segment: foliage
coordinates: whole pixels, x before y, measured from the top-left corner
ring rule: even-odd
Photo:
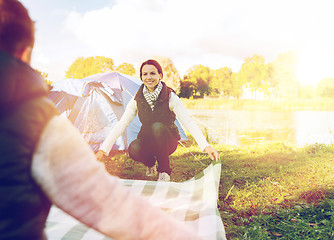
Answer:
[[[228,96],[231,96],[237,99],[239,99],[241,96],[243,92],[242,91],[242,82],[238,81],[239,79],[238,80],[237,75],[236,73],[232,73],[231,77],[232,85],[232,89],[230,91],[230,95]]]
[[[262,93],[267,99],[273,98],[286,99],[296,98],[300,94],[311,96],[309,89],[304,89],[304,92],[298,91],[301,87],[298,83],[296,75],[297,58],[294,53],[288,51],[287,53],[281,54],[271,63],[266,63],[264,57],[256,54],[251,57],[246,58],[238,73],[233,73],[231,69],[227,67],[222,67],[215,70],[209,68],[202,65],[196,65],[189,69],[182,82],[185,82],[182,87],[182,93],[180,96],[188,98],[197,94],[201,97],[205,95],[213,96],[218,94],[222,97],[235,98],[239,98],[242,93],[242,89],[249,89],[253,94],[254,99],[257,99],[258,93]],[[196,89],[192,89],[193,85],[198,87]]]
[[[188,81],[182,81],[181,84],[180,90],[179,97],[185,98],[189,98],[193,96],[195,94],[196,90],[196,85]]]
[[[114,61],[110,58],[101,56],[98,56],[94,57],[87,57],[89,58],[80,57],[75,60],[66,72],[66,78],[72,78],[81,79],[91,75],[99,73],[110,72],[114,70]]]
[[[272,87],[272,83],[270,80],[270,69],[267,64],[266,66],[265,60],[262,56],[258,55],[253,56],[245,59],[245,61],[241,67],[241,68],[237,76],[240,82],[245,84],[250,90],[250,91],[254,93],[255,98],[255,100],[258,92],[263,92],[266,96],[270,96],[271,91]]]
[[[209,67],[206,67],[202,65],[196,65],[189,69],[187,73],[184,77],[184,81],[187,81],[191,83],[196,87],[195,91],[195,95],[198,93],[200,97],[202,97],[206,94],[207,96],[209,93],[209,85],[212,78],[212,74]]]
[[[172,60],[166,57],[154,57],[161,63],[164,73],[164,80],[166,84],[175,90],[180,97],[189,98],[203,98],[205,95],[210,96],[219,96],[222,98],[233,98],[237,99],[242,98],[243,91],[248,90],[253,93],[253,99],[256,100],[260,92],[265,99],[275,99],[288,100],[300,98],[301,99],[315,99],[315,88],[310,86],[303,86],[298,83],[296,69],[297,69],[298,59],[294,52],[288,52],[278,55],[273,62],[267,63],[262,55],[254,55],[245,59],[239,71],[235,73],[228,67],[221,67],[217,69],[212,69],[202,65],[195,65],[188,70],[182,80]],[[116,68],[112,59],[105,57],[98,56],[85,58],[81,57],[75,60],[66,72],[66,77],[73,78],[82,78],[97,73],[104,72],[117,71],[132,76],[138,77],[133,65],[128,63],[123,63]],[[334,94],[333,78],[328,78],[320,81],[317,87],[317,95],[321,97],[333,98]]]
[[[50,86],[52,83],[52,81],[48,79],[48,74],[44,72],[37,70],[39,69],[33,69],[40,74],[45,81],[48,86]]]
[[[252,99],[259,99],[259,94],[265,99],[269,100],[276,99],[283,100],[308,99],[316,99],[315,87],[309,86],[303,86],[298,82],[296,69],[297,70],[298,59],[294,52],[287,52],[279,55],[271,63],[267,63],[262,55],[254,55],[245,59],[243,64],[238,72],[232,72],[231,68],[224,66],[217,69],[210,69],[209,67],[201,65],[195,65],[188,69],[182,80],[180,77],[178,71],[170,58],[160,56],[155,58],[162,66],[164,73],[164,80],[168,86],[174,89],[180,97],[189,98],[202,98],[205,96],[225,98],[233,98],[237,99],[244,98],[243,92],[250,91],[254,94]],[[122,63],[116,68],[112,59],[106,57],[98,56],[89,58],[80,57],[73,62],[66,72],[66,78],[83,78],[96,73],[116,71],[139,78],[133,65],[128,63]],[[317,87],[317,96],[321,97],[334,98],[334,78],[325,78],[320,81]]]
[[[166,85],[170,87],[178,94],[180,93],[180,86],[181,80],[178,72],[173,62],[170,58],[164,57],[160,57],[158,56],[154,58],[154,59],[159,62],[163,70],[164,76],[163,75],[163,80],[166,84]]]
[[[232,72],[233,71],[229,68],[226,67],[215,70],[212,70],[212,78],[210,82],[210,94],[211,96],[215,93],[219,94],[221,98],[224,97],[233,98],[237,98],[237,99],[241,96],[242,92],[242,87],[243,83],[239,81],[241,79],[237,78],[237,74]]]
[[[125,74],[130,76],[134,76],[136,72],[136,71],[133,65],[128,63],[123,63],[119,65],[116,69],[117,72]]]
[[[298,98],[301,99],[310,99],[314,98],[316,94],[315,91],[316,93],[315,87],[309,85],[309,86],[300,85],[298,91]]]
[[[317,88],[317,95],[321,97],[323,97],[334,98],[334,78],[324,78],[318,83]]]
[[[298,60],[296,56],[293,52],[286,52],[288,53],[281,54],[270,64],[273,72],[272,77],[272,82],[274,83],[275,89],[274,95],[281,99],[289,99],[297,97],[299,85],[296,72]]]
[[[231,69],[226,67],[222,68],[215,70],[212,71],[212,78],[210,82],[211,91],[219,93],[222,97],[223,95],[230,96],[231,94],[231,92],[233,88],[232,75],[233,73]]]

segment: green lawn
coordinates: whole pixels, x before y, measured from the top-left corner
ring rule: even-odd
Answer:
[[[225,227],[228,239],[334,239],[334,155],[334,150],[332,146],[317,144],[301,148],[281,143],[270,143],[244,147],[238,147],[226,145],[213,145],[220,153],[222,160],[222,170],[219,194],[218,205]],[[170,159],[173,172],[171,176],[172,181],[185,181],[203,170],[211,161],[206,154],[202,153],[196,145],[189,145],[189,149],[196,157],[189,153],[187,149],[180,146]],[[141,164],[135,162],[128,157],[126,153],[118,153],[113,155],[111,159],[105,159],[105,164],[107,171],[122,178],[156,180],[145,176],[145,167]]]

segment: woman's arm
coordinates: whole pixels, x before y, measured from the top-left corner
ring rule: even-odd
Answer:
[[[67,119],[57,116],[52,119],[45,128],[34,153],[31,172],[34,179],[53,203],[58,207],[81,222],[114,239],[126,239],[130,240],[135,239],[142,240],[165,239],[185,239],[189,240],[196,239],[200,239],[184,224],[174,219],[166,213],[150,204],[141,197],[134,194],[128,188],[124,187],[117,177],[109,175],[105,169],[103,164],[97,161],[93,152],[83,138],[78,130]]]
[[[194,138],[197,143],[201,149],[203,151],[209,154],[210,158],[217,161],[219,159],[219,155],[217,151],[209,145],[206,139],[201,130],[195,122],[190,116],[188,112],[180,98],[175,94],[171,93],[169,104],[170,109],[175,113],[177,118],[180,122]]]
[[[103,155],[108,155],[113,145],[117,139],[124,131],[135,117],[137,113],[137,106],[136,101],[132,98],[131,98],[119,122],[117,122],[108,135],[102,144],[99,151],[98,150],[97,157],[99,161]]]

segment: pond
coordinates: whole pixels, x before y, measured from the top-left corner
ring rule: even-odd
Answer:
[[[319,143],[330,144],[334,143],[334,111],[259,111],[237,110],[198,110],[188,109],[189,113],[193,116],[197,123],[208,136],[209,140],[223,144],[229,144],[241,146],[260,143],[262,142],[279,141],[293,144],[298,147],[302,147],[309,144]]]

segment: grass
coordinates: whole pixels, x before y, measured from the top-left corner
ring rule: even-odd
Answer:
[[[334,168],[334,151],[332,147],[318,144],[299,149],[280,143],[275,143],[232,149],[223,151],[225,155],[222,168],[221,188],[219,194],[219,208],[229,239],[332,239],[334,235],[334,194],[333,190],[334,180],[333,172]],[[232,193],[226,198],[228,192],[233,186]]]
[[[300,148],[282,143],[267,143],[244,147],[239,147],[227,145],[214,145],[222,157],[222,171],[219,192],[218,207],[224,224],[228,239],[334,239],[334,158],[334,151],[333,146],[316,144]],[[173,171],[171,177],[173,181],[184,181],[202,171],[211,161],[206,154],[202,153],[196,145],[189,145],[189,150],[195,155],[197,159],[184,148],[179,146],[177,151],[170,158]],[[122,178],[156,180],[145,176],[145,167],[141,164],[134,162],[125,153],[115,153],[111,159],[106,159],[105,164],[107,171]]]

